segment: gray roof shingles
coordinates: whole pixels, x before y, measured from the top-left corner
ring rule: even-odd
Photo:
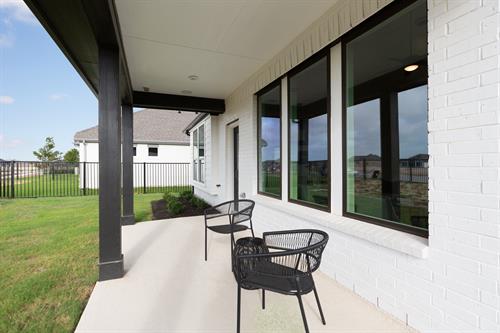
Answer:
[[[145,109],[140,111],[134,112],[134,143],[183,144],[189,144],[189,138],[183,130],[198,116],[193,112],[181,112],[169,110]],[[98,127],[96,126],[77,132],[74,136],[74,142],[84,141],[98,141]]]

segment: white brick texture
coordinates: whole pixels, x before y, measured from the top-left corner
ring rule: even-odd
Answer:
[[[500,0],[428,0],[429,55],[428,59],[429,77],[429,214],[430,232],[427,258],[422,259],[371,242],[315,222],[314,215],[307,219],[285,210],[275,209],[268,205],[257,204],[254,215],[254,225],[258,232],[300,228],[321,228],[330,234],[330,242],[325,251],[322,271],[387,312],[421,332],[435,333],[454,332],[483,332],[500,333],[500,197],[499,193],[500,171],[500,99],[499,64]],[[248,94],[238,93],[239,98],[232,98],[225,114],[217,117],[219,139],[215,142],[218,158],[219,178],[213,181],[221,184],[220,195],[210,197],[212,202],[227,199],[224,165],[229,157],[226,145],[226,124],[238,117],[240,129],[240,189],[250,197],[256,193],[256,145],[255,112],[252,99]],[[271,79],[260,80],[258,74],[245,85],[252,94]],[[333,224],[345,221],[340,212],[332,212],[328,218]],[[314,25],[304,35],[322,32]],[[367,8],[372,2],[379,6],[382,1],[362,0]],[[287,205],[286,198],[280,204]],[[337,8],[345,8],[340,3]]]

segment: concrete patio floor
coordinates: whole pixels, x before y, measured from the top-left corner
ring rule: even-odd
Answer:
[[[142,223],[123,228],[123,247],[126,273],[125,278],[97,283],[77,327],[75,332],[236,332],[236,284],[230,268],[229,236],[209,233],[208,263],[203,260],[203,217],[191,217]],[[308,321],[311,332],[410,332],[411,330],[320,272],[316,272],[315,278],[327,323],[325,327],[321,323],[313,294],[305,295],[304,300]],[[304,332],[300,312],[296,298],[268,292],[266,296],[266,310],[261,309],[261,294],[257,291],[242,291],[242,332]]]

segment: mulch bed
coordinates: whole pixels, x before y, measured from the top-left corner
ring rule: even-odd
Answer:
[[[166,205],[166,201],[163,199],[155,201],[151,201],[153,220],[169,219],[170,218],[183,217],[203,215],[204,208],[203,210],[193,206],[190,202],[182,202],[184,207],[185,207],[183,212],[179,214],[175,215],[171,214],[168,209]]]

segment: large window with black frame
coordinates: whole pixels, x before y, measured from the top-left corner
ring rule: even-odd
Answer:
[[[318,59],[303,65],[288,77],[289,136],[289,201],[329,211],[330,203],[330,186],[329,182],[330,176],[329,149],[329,82],[328,63],[329,57],[325,55]]]
[[[345,115],[345,214],[357,216],[367,221],[426,236],[428,227],[428,168],[427,113],[428,109],[427,94],[427,9],[425,0],[418,0],[379,24],[364,31],[344,44],[345,100],[346,104]]]
[[[281,197],[281,86],[279,82],[265,89],[258,94],[258,189],[259,193],[279,198]]]

